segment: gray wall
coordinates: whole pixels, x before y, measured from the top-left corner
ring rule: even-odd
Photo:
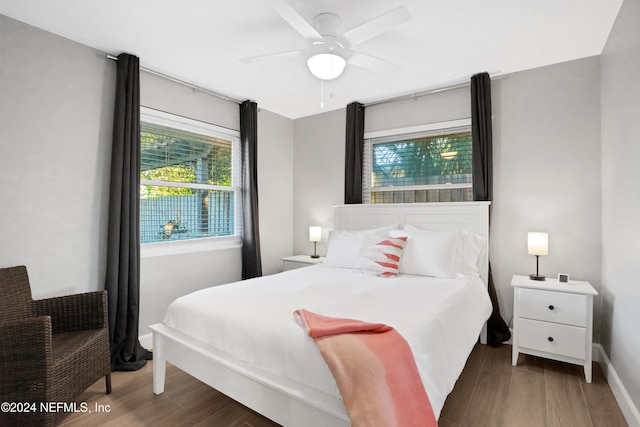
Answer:
[[[468,88],[460,88],[413,99],[380,104],[366,108],[365,119],[365,133],[413,126],[469,118],[471,114],[470,107],[470,92]]]
[[[95,50],[0,15],[0,183],[0,267],[26,264],[31,280],[33,293],[35,298],[100,289],[104,287],[106,240],[106,211],[108,200],[108,180],[113,112],[115,67]]]
[[[290,119],[259,108],[258,119],[258,158],[259,188],[260,234],[262,253],[263,275],[273,274],[282,271],[282,257],[290,256],[293,252],[293,170],[294,121]]]
[[[333,227],[333,214],[331,206],[344,203],[344,165],[345,151],[344,144],[346,120],[346,109],[341,109],[309,117],[296,119],[294,123],[294,131],[293,200],[293,249],[295,254],[313,254],[313,245],[308,239],[308,226],[317,225],[322,226],[323,240],[317,244],[319,254],[324,254],[328,231]]]
[[[513,293],[510,283],[512,274],[528,274],[535,271],[535,258],[527,255],[526,236],[528,231],[548,231],[550,242],[549,256],[541,258],[541,273],[553,278],[560,272],[571,274],[572,278],[590,281],[596,288],[600,288],[601,226],[600,219],[600,159],[599,58],[589,58],[504,76],[492,83],[494,138],[494,202],[492,207],[491,260],[503,318],[509,323],[513,309]],[[333,224],[329,205],[343,203],[345,110],[295,120],[296,142],[294,154],[294,248],[297,253],[306,253],[310,249],[305,227],[315,222],[328,230]],[[468,87],[414,99],[368,107],[365,114],[365,132],[405,127],[470,117],[470,97]],[[596,342],[598,338],[600,304],[598,299],[595,304]],[[326,240],[319,247],[322,254],[326,252]]]
[[[637,27],[640,20],[640,2],[635,0],[625,0],[601,57],[602,77],[602,167],[603,201],[602,205],[603,235],[602,316],[601,342],[637,411],[640,406],[640,310],[640,287],[637,277],[640,260],[640,224],[638,212],[640,208],[640,169],[638,162],[640,155],[640,34]]]

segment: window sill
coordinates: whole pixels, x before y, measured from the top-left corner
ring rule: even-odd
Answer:
[[[167,242],[150,243],[141,245],[140,252],[141,258],[146,258],[160,256],[172,255],[219,250],[238,248],[242,247],[242,239],[240,235],[230,236],[182,240]]]

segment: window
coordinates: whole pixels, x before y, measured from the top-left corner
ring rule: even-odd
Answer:
[[[401,203],[469,201],[473,200],[472,185],[472,149],[470,120],[466,119],[417,127],[365,134],[363,178],[363,203]]]
[[[238,180],[235,173],[239,170],[239,135],[234,131],[157,111],[143,108],[141,112],[140,201],[140,235],[142,244],[169,241],[235,235],[240,234]]]

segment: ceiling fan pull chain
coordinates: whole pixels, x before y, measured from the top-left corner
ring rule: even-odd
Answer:
[[[321,109],[324,108],[324,80],[322,79],[320,79],[320,84],[321,82],[320,89],[320,107]]]

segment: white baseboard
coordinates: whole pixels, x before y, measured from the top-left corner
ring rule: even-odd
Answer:
[[[152,350],[153,346],[153,337],[152,333],[147,333],[149,334],[141,335],[139,337],[139,341],[142,346],[143,347],[148,350]]]
[[[630,427],[640,427],[640,412],[631,399],[627,391],[615,370],[601,344],[593,343],[593,350],[594,360],[599,362],[609,385],[620,408],[626,420]]]

